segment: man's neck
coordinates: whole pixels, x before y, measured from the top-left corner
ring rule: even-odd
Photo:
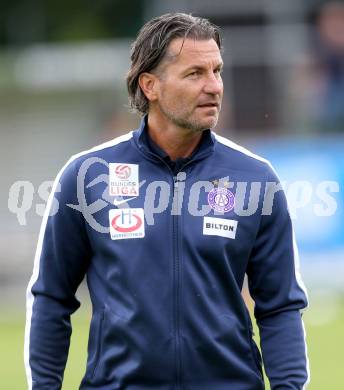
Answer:
[[[199,143],[202,136],[202,132],[196,132],[192,130],[178,127],[170,122],[160,121],[157,117],[150,115],[152,116],[148,116],[147,126],[149,135],[152,140],[163,150],[168,154],[172,161],[174,161],[179,158],[189,157],[193,152]]]

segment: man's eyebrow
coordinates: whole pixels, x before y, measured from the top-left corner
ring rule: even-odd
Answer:
[[[202,70],[207,67],[205,66],[204,66],[197,64],[193,64],[195,65],[191,65],[187,67],[184,71],[185,72],[186,72],[192,69],[198,70]],[[219,68],[222,69],[224,64],[221,62],[222,63],[218,63],[215,68]]]

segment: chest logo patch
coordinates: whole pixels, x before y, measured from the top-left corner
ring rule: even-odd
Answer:
[[[109,211],[110,233],[112,240],[128,239],[135,238],[143,238],[145,235],[144,212],[143,208],[128,208],[126,209],[112,209]]]
[[[211,208],[218,212],[227,212],[231,211],[234,207],[235,203],[235,198],[233,193],[228,189],[223,187],[224,188],[213,188],[208,194],[208,203]]]
[[[219,236],[227,238],[235,239],[238,221],[219,218],[208,217],[204,217],[203,222],[203,235],[212,235]]]
[[[138,164],[114,163],[109,163],[109,192],[110,196],[139,196],[139,185]]]

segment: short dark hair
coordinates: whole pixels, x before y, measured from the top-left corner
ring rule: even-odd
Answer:
[[[214,39],[221,51],[222,43],[219,28],[206,19],[183,13],[168,13],[163,15],[156,17],[147,22],[141,29],[136,39],[131,46],[131,65],[128,73],[126,79],[130,105],[133,110],[143,114],[148,113],[149,102],[139,86],[139,76],[144,72],[150,72],[156,68],[162,61],[166,53],[167,48],[172,40],[176,38],[192,38],[198,40],[203,40]]]

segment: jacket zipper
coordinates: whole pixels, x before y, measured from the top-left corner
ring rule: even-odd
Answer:
[[[181,298],[181,272],[180,249],[180,236],[179,219],[180,215],[178,214],[180,198],[179,197],[179,185],[178,176],[174,174],[170,167],[165,162],[173,176],[173,189],[172,206],[171,210],[172,214],[173,242],[173,260],[174,278],[173,282],[174,288],[173,313],[175,337],[175,366],[176,390],[182,390],[182,365],[181,342],[180,330],[181,324],[180,316]],[[193,161],[189,161],[181,167],[178,173],[184,171],[182,170]],[[173,213],[173,205],[177,209]]]
[[[173,245],[174,278],[174,318],[175,340],[175,361],[176,383],[176,390],[182,390],[182,365],[181,342],[180,327],[181,329],[181,316],[180,312],[181,304],[181,277],[180,238],[179,218],[182,217],[178,214],[180,209],[179,204],[180,201],[179,196],[179,188],[178,173],[183,171],[187,165],[191,164],[193,161],[189,161],[180,168],[179,172],[175,175],[173,175],[173,188],[172,209],[171,207],[173,222]],[[172,210],[174,206],[176,209]]]
[[[172,214],[173,259],[173,269],[174,273],[173,278],[173,287],[174,291],[173,304],[173,323],[175,338],[175,372],[176,390],[182,390],[182,382],[181,373],[182,361],[181,352],[180,329],[180,297],[181,293],[180,278],[180,269],[179,242],[179,233],[178,214]],[[172,208],[174,204],[179,211],[178,179],[177,175],[175,175],[171,168],[163,159],[158,156],[154,155],[157,158],[167,167],[173,178],[172,201]],[[189,161],[180,168],[179,172],[182,172],[185,167],[195,161]]]
[[[175,290],[174,299],[174,318],[175,340],[175,361],[176,383],[176,388],[181,390],[181,363],[180,328],[180,269],[179,246],[179,235],[178,218],[178,214],[172,214],[173,221],[173,241],[174,247],[173,246],[174,283],[174,292]],[[173,176],[173,192],[172,205],[176,206],[178,211],[179,206],[178,189],[178,183],[177,176]]]

